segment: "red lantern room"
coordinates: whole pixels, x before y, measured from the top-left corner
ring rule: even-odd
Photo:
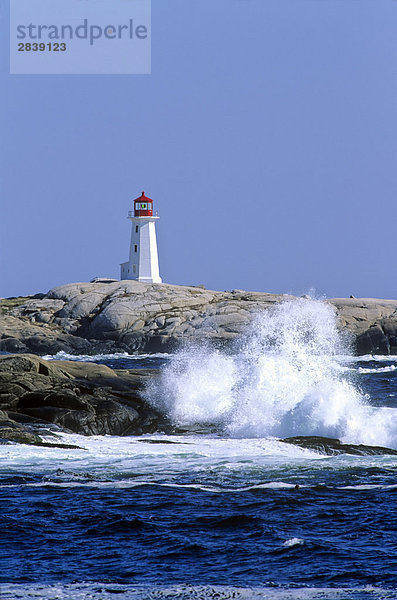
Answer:
[[[141,196],[134,200],[134,216],[137,217],[149,216],[153,216],[153,200],[145,196],[144,192],[142,192]]]

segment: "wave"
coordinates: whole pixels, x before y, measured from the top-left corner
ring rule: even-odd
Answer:
[[[78,488],[113,489],[132,489],[140,487],[154,487],[191,490],[220,494],[227,493],[237,493],[258,490],[291,490],[307,488],[314,488],[317,486],[300,485],[279,481],[273,481],[240,487],[215,486],[191,483],[164,483],[144,480],[132,481],[129,479],[123,480],[101,481],[94,481],[86,480],[74,481],[70,480],[64,481],[52,481],[47,479],[46,481],[1,484],[0,488],[7,488],[18,489],[22,487],[27,488],[67,488],[65,489]],[[377,485],[372,487],[383,489],[393,487],[393,490],[396,486],[387,486]],[[355,489],[353,488],[340,488],[336,487],[335,489]]]
[[[397,447],[397,413],[395,409],[370,407],[366,396],[357,388],[348,372],[339,363],[349,357],[349,344],[338,331],[334,309],[323,301],[299,299],[284,302],[258,315],[248,332],[237,343],[232,354],[211,349],[207,344],[185,349],[170,358],[157,382],[148,385],[146,399],[167,414],[177,427],[185,427],[212,425],[227,435],[234,437],[286,437],[300,435],[316,435],[340,439],[347,442]]]
[[[397,355],[374,355],[368,354],[370,355],[353,356],[349,355],[341,356],[340,355],[339,360],[355,363],[360,362],[397,362]]]
[[[138,360],[158,358],[163,359],[168,359],[171,355],[167,353],[138,354],[132,355],[125,352],[121,352],[108,354],[86,355],[85,354],[77,355],[70,354],[63,351],[60,351],[54,355],[46,355],[42,357],[45,360],[65,360],[87,362],[110,361],[120,359]]]
[[[396,371],[397,367],[396,365],[388,365],[390,366],[375,368],[366,368],[360,367],[358,368],[358,372],[363,374],[384,373]]]
[[[316,483],[312,484],[292,483],[281,481],[271,481],[244,486],[231,486],[207,485],[195,483],[168,483],[144,480],[136,480],[132,481],[132,479],[104,481],[93,481],[87,480],[74,481],[70,480],[64,481],[52,481],[48,479],[43,481],[10,483],[0,484],[0,489],[9,488],[9,489],[32,488],[62,488],[66,489],[79,488],[125,490],[144,487],[147,488],[168,488],[178,490],[193,490],[215,494],[233,494],[257,491],[281,491],[316,490],[320,489],[348,491],[356,492],[369,491],[392,491],[397,490],[397,484],[378,483],[370,484],[344,485],[327,485],[323,484],[320,486]]]
[[[298,545],[302,545],[304,544],[304,540],[302,538],[298,538],[294,537],[287,540],[283,543],[283,547],[288,548],[290,548]]]
[[[397,369],[397,365],[390,365],[383,367],[363,367],[357,366],[353,367],[349,367],[339,363],[339,369],[341,373],[345,372],[346,373],[371,374],[380,374],[384,373],[393,372]]]
[[[272,585],[272,587],[239,587],[216,585],[204,585],[178,584],[169,586],[149,585],[144,586],[138,585],[95,581],[87,583],[60,583],[48,584],[42,583],[16,584],[8,583],[2,584],[0,592],[0,599],[9,600],[30,600],[34,599],[47,600],[53,600],[58,597],[67,600],[109,600],[119,595],[125,600],[145,600],[152,598],[168,600],[172,598],[182,600],[318,600],[392,600],[394,591],[389,588],[370,586],[353,588],[335,587],[285,587]],[[304,540],[297,538],[292,538],[284,543],[284,548],[292,547],[303,544]]]

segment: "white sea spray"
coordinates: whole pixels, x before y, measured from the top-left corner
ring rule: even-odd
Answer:
[[[334,310],[328,303],[309,299],[300,299],[281,303],[257,316],[250,328],[236,345],[233,354],[210,349],[208,345],[185,349],[172,357],[159,380],[147,390],[147,399],[166,412],[175,424],[181,427],[212,424],[231,437],[285,437],[297,435],[315,435],[339,438],[346,442],[397,446],[397,410],[389,408],[374,408],[369,405],[368,400],[356,386],[348,370],[340,367],[341,358],[349,360],[349,349],[337,328]]]

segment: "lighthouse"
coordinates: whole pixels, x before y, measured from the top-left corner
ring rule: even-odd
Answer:
[[[128,217],[132,223],[131,240],[130,245],[129,260],[121,265],[121,279],[137,280],[142,282],[151,283],[163,283],[159,273],[159,268],[155,224],[159,218],[157,215],[153,216],[153,201],[142,192],[141,196],[134,200],[134,210],[128,212]]]

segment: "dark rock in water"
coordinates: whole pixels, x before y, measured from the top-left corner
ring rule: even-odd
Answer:
[[[39,446],[52,447],[68,449],[77,449],[80,447],[73,445],[54,442],[44,442],[36,432],[29,430],[25,427],[11,418],[7,417],[7,413],[0,411],[0,444],[13,443],[25,444]]]
[[[74,449],[85,450],[85,449],[81,447],[76,445],[70,444],[47,442],[40,441],[40,442],[34,444],[34,445],[44,447],[52,448],[69,449]]]
[[[162,415],[145,402],[141,393],[147,381],[158,375],[157,370],[113,370],[104,365],[69,361],[46,361],[34,355],[0,355],[0,438],[22,443],[43,444],[41,438],[30,429],[32,424],[53,424],[66,431],[87,435],[140,435],[153,432],[170,430],[170,426]]]
[[[380,326],[372,326],[365,332],[356,338],[356,347],[358,354],[384,354],[382,355],[390,354],[390,341],[388,337]]]
[[[27,431],[26,429],[20,426],[16,427],[16,423],[11,421],[2,421],[0,424],[0,444],[7,444],[12,443],[32,445],[37,446],[67,449],[83,449],[76,445],[67,444],[56,442],[46,442],[42,440],[40,436],[32,432]]]
[[[152,444],[156,445],[157,444],[165,444],[174,445],[185,444],[185,442],[173,441],[169,440],[147,439],[139,439],[136,441],[144,443]]]
[[[397,455],[397,450],[387,448],[379,446],[360,445],[350,444],[344,444],[338,439],[329,438],[318,436],[296,436],[294,437],[286,438],[279,441],[295,445],[300,447],[315,450],[323,454],[330,455],[348,454],[355,455]]]
[[[1,414],[0,417],[0,438],[3,442],[15,442],[25,444],[35,445],[41,442],[41,438],[37,435],[33,433],[28,431],[25,427],[8,418],[1,419]]]

